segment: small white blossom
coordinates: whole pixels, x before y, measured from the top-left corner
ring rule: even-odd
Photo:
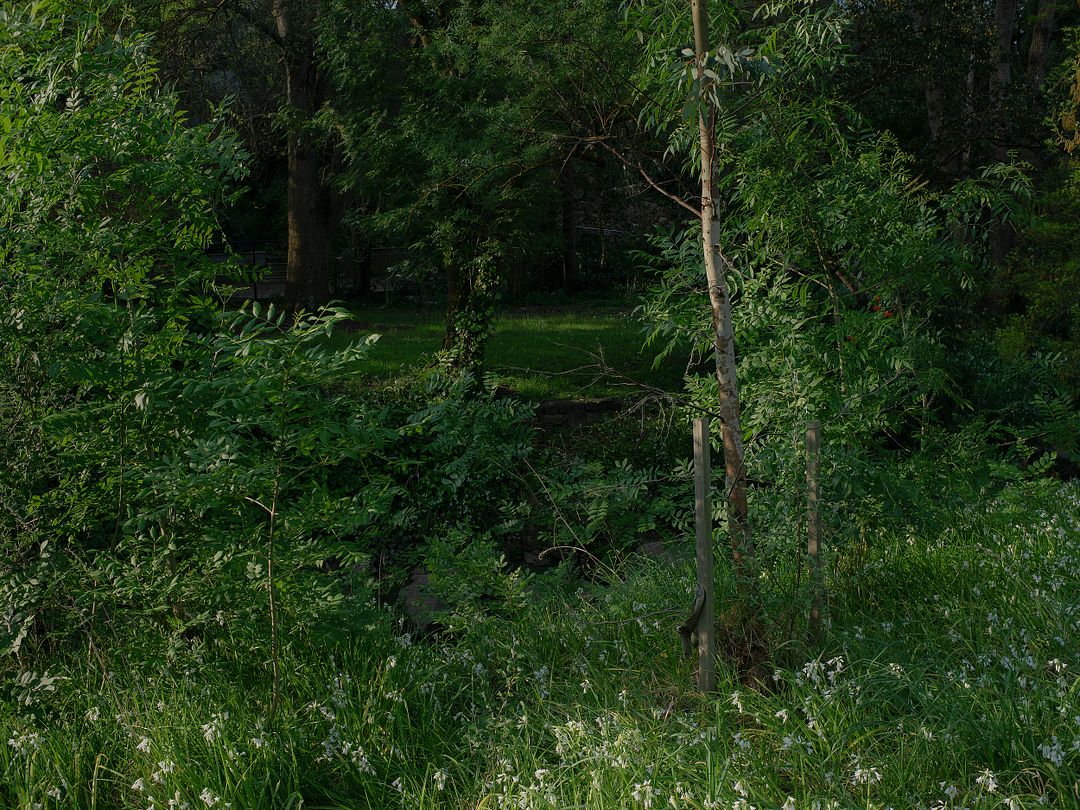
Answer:
[[[976,783],[986,791],[986,792],[991,793],[995,792],[998,786],[994,775],[989,769],[985,769],[976,779]]]

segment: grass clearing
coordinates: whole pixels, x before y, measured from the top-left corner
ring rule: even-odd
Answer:
[[[553,399],[626,395],[627,388],[614,379],[604,378],[596,367],[595,354],[602,353],[606,363],[632,379],[670,390],[681,389],[685,363],[671,357],[654,370],[652,353],[643,347],[645,337],[641,324],[632,317],[632,308],[601,303],[594,306],[584,305],[505,309],[497,316],[494,334],[486,351],[487,366],[523,399],[538,401]],[[428,363],[440,348],[445,326],[445,313],[441,307],[421,306],[407,308],[393,306],[354,309],[359,333],[372,332],[382,335],[360,368],[362,374],[381,379],[391,378]],[[333,339],[343,341],[350,337],[342,334]]]
[[[821,649],[788,648],[767,691],[743,688],[721,669],[718,694],[705,700],[690,688],[692,674],[672,629],[688,599],[693,576],[691,563],[633,559],[613,586],[587,586],[559,569],[480,611],[466,604],[441,639],[415,641],[388,612],[369,602],[351,643],[329,647],[293,638],[287,656],[287,699],[273,722],[266,722],[267,680],[262,663],[235,656],[227,627],[214,639],[197,639],[136,659],[108,653],[58,661],[51,688],[3,705],[0,804],[15,807],[106,807],[563,808],[979,808],[1076,807],[1080,798],[1080,485],[1015,488],[992,502],[970,507],[938,536],[886,535],[844,562],[850,573],[831,582],[831,626]]]

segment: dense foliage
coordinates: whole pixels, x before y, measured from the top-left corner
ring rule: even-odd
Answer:
[[[902,4],[715,3],[710,85],[695,73],[687,3],[313,2],[310,55],[325,105],[234,128],[250,98],[187,115],[154,54],[223,22],[254,55],[254,34],[290,42],[255,3],[167,3],[155,40],[123,2],[50,2],[0,7],[0,426],[7,441],[0,479],[0,804],[22,807],[774,807],[1067,805],[1078,798],[1076,546],[1080,531],[1075,475],[1080,452],[1075,170],[1048,151],[1075,139],[1076,54],[1038,51],[1034,28],[1020,26],[1050,80],[968,92],[964,114],[917,148],[918,126],[892,126],[888,105],[918,106],[888,58],[851,49],[903,13]],[[244,139],[304,138],[355,237],[409,245],[399,272],[447,280],[448,325],[442,354],[386,378],[370,372],[382,338],[345,304],[305,310],[257,300],[251,266],[208,250],[222,238],[222,217],[243,208],[251,158]],[[688,418],[716,412],[717,378],[705,369],[713,340],[690,182],[697,170],[699,111],[715,108],[719,232],[731,287],[759,589],[763,658],[748,666],[732,566],[718,565],[723,700],[694,694],[674,630],[690,605],[693,518]],[[482,364],[501,294],[516,265],[555,264],[572,280],[578,220],[617,225],[638,241],[641,337],[658,361],[686,361],[682,386],[637,383],[607,366],[585,320],[565,324],[584,362],[638,404],[611,416],[596,403],[527,403]],[[808,642],[804,429],[811,418],[823,421],[826,635]],[[970,117],[1034,93],[1050,123],[1009,117],[1010,139],[1055,132],[1057,140],[1017,161]],[[978,43],[984,35],[962,20],[936,31],[926,71],[948,62],[940,37]],[[1002,49],[938,74],[941,83],[998,74]],[[589,204],[596,185],[619,185],[620,205]],[[850,88],[864,73],[889,77],[861,99]],[[171,53],[170,69],[194,57],[190,40]],[[520,352],[543,352],[534,334]]]

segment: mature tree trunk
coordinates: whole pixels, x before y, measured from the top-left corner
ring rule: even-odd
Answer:
[[[573,293],[577,287],[578,258],[577,249],[576,206],[573,169],[571,163],[567,161],[560,176],[561,219],[562,229],[562,285],[565,293]]]
[[[996,93],[1000,93],[1011,84],[1012,76],[1012,41],[1015,29],[1016,15],[1016,0],[996,0],[995,4],[994,25],[994,41],[993,54],[994,72],[992,77],[991,88]]]
[[[945,90],[935,73],[931,72],[925,81],[924,88],[929,139],[932,150],[934,168],[938,171],[945,171],[949,156],[943,140],[946,104]],[[928,44],[933,34],[933,14],[930,6],[919,6],[914,9],[913,14],[914,30],[917,35],[924,37]]]
[[[715,365],[719,396],[719,410],[725,467],[728,508],[728,529],[737,581],[743,598],[756,596],[756,561],[748,517],[743,445],[740,420],[740,404],[736,376],[736,364],[730,296],[723,270],[728,263],[721,250],[717,204],[715,166],[715,111],[711,107],[713,81],[704,75],[705,57],[708,47],[708,23],[707,0],[691,0],[695,40],[695,53],[700,91],[699,130],[701,169],[701,220],[703,249],[712,315]]]
[[[996,0],[994,20],[994,42],[993,55],[994,69],[991,79],[991,96],[999,106],[1004,106],[1005,97],[1012,80],[1012,44],[1016,19],[1016,0]],[[1015,244],[1015,230],[1010,222],[998,222],[991,239],[991,260],[996,265],[1002,265]],[[1009,145],[1006,132],[1001,130],[998,134],[999,141],[995,149],[995,155],[998,161],[1007,161]]]
[[[1036,87],[1040,87],[1045,79],[1048,53],[1051,42],[1056,21],[1056,15],[1058,10],[1059,0],[1040,0],[1035,23],[1032,34],[1027,61],[1027,73],[1032,82]]]
[[[286,279],[286,301],[289,306],[314,308],[325,304],[330,299],[331,249],[334,219],[330,196],[321,176],[322,162],[319,147],[305,127],[313,118],[321,102],[319,79],[314,53],[314,25],[319,9],[319,0],[272,0],[271,9],[280,43],[283,49],[287,83],[287,100],[292,118],[288,138],[288,245]]]
[[[363,298],[368,298],[371,293],[372,255],[372,244],[365,238],[357,238],[355,233],[352,240],[353,265],[354,269],[353,290],[354,295]]]

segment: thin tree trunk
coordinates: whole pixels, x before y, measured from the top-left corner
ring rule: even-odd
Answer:
[[[723,272],[726,260],[721,251],[718,215],[715,196],[715,113],[709,104],[713,83],[703,72],[708,44],[708,23],[707,0],[691,0],[695,40],[695,54],[700,92],[699,129],[701,168],[701,217],[703,249],[712,315],[715,365],[719,396],[719,409],[726,478],[729,536],[737,580],[742,596],[749,597],[756,593],[756,570],[754,550],[748,519],[743,445],[740,420],[740,404],[737,382],[730,295]]]
[[[314,57],[313,25],[319,6],[317,0],[301,3],[288,0],[273,0],[271,8],[277,32],[283,45],[287,85],[287,100],[292,114],[299,120],[290,127],[288,138],[288,215],[288,240],[286,282],[286,302],[291,307],[317,307],[329,301],[331,266],[330,255],[334,217],[328,191],[323,185],[319,149],[302,127],[313,118],[319,105],[318,75]]]

